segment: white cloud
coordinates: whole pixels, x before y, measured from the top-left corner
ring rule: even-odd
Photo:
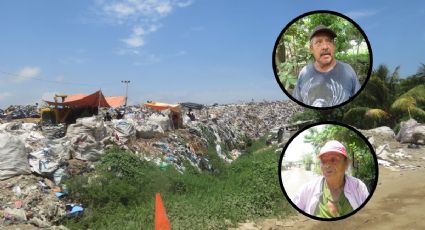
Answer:
[[[128,46],[136,48],[140,47],[144,45],[144,41],[142,36],[140,36],[132,35],[131,37],[124,39],[121,40],[128,45]]]
[[[132,27],[132,33],[125,38],[119,39],[127,46],[134,49],[140,48],[145,45],[146,35],[155,32],[160,28],[159,20],[171,14],[177,7],[186,7],[192,4],[193,0],[125,0],[105,1],[97,0],[95,2],[99,9],[99,14],[104,18],[106,22],[110,22],[114,24],[124,24]]]
[[[12,94],[8,92],[1,92],[0,95],[0,101],[12,96]]]
[[[186,7],[192,4],[192,1],[184,1],[176,0],[172,1],[168,0],[120,0],[112,2],[106,1],[102,1],[96,2],[100,9],[100,14],[105,17],[107,21],[116,23],[120,24],[123,23],[127,20],[142,21],[154,21],[159,19],[168,15],[177,7]]]
[[[143,27],[139,26],[137,26],[133,28],[133,34],[139,36],[141,36],[145,34],[145,29],[144,31]]]
[[[132,33],[129,38],[121,39],[121,41],[125,43],[128,46],[132,48],[137,48],[142,47],[145,43],[145,36],[149,34],[158,30],[161,26],[162,25],[151,24],[153,25],[149,25],[147,29],[144,28],[140,25],[133,26]]]
[[[347,16],[353,19],[357,19],[361,18],[368,17],[375,15],[380,11],[376,10],[358,10],[356,11],[350,11],[346,13]]]
[[[124,18],[136,13],[136,10],[130,5],[122,3],[112,3],[114,4],[106,5],[104,6],[103,10],[107,13],[114,15],[118,18]]]
[[[18,82],[22,82],[30,79],[39,76],[40,72],[41,72],[40,68],[36,67],[23,67],[16,75],[15,80]]]
[[[170,3],[171,2],[163,2],[156,6],[155,10],[156,10],[159,15],[164,16],[171,12],[172,11],[172,7]]]

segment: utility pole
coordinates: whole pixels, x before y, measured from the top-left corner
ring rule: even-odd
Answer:
[[[125,105],[123,106],[127,106],[128,91],[128,85],[130,82],[130,80],[123,80],[120,82],[126,84],[125,99]]]

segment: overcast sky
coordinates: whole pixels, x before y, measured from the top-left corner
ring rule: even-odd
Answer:
[[[27,104],[52,97],[53,93],[91,93],[101,88],[107,96],[124,95],[125,87],[120,80],[129,80],[129,104],[135,104],[149,100],[173,103],[187,101],[203,103],[226,103],[256,100],[281,100],[286,98],[276,83],[272,68],[272,52],[277,37],[284,26],[297,16],[312,10],[330,10],[340,12],[354,19],[366,33],[372,45],[375,67],[379,64],[386,64],[393,70],[397,65],[401,65],[401,76],[407,76],[416,72],[420,64],[425,62],[425,4],[421,1],[307,1],[213,0],[129,0],[125,1],[81,0],[0,0],[0,25],[1,31],[0,54],[0,109],[12,104]]]
[[[327,125],[316,125],[314,126],[309,128],[303,131],[296,136],[289,144],[287,148],[284,153],[284,156],[282,160],[282,163],[287,162],[293,162],[302,160],[304,155],[307,154],[311,154],[313,157],[313,161],[317,160],[315,156],[318,154],[314,152],[314,148],[313,145],[309,143],[305,143],[304,140],[305,135],[309,134],[309,132],[312,128],[316,129],[319,133],[323,131]]]

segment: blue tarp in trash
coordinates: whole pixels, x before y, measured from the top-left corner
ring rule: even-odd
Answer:
[[[72,214],[80,212],[83,212],[84,210],[85,209],[81,207],[76,205],[77,206],[72,207],[70,214],[71,213]]]
[[[68,195],[67,194],[66,192],[55,192],[56,197],[61,198],[64,196]]]
[[[79,216],[83,215],[84,211],[84,208],[82,206],[74,204],[67,204],[66,207],[67,212],[67,216],[71,217],[76,216],[78,217]]]

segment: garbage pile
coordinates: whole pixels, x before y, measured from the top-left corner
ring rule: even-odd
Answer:
[[[162,112],[154,111],[148,108],[135,106],[124,108],[126,113],[124,119],[113,119],[109,121],[104,121],[102,116],[96,116],[77,119],[76,123],[68,126],[65,134],[65,125],[39,127],[34,123],[11,122],[0,125],[1,139],[4,143],[4,153],[0,175],[1,179],[12,176],[32,172],[51,179],[55,171],[61,168],[71,159],[94,162],[98,160],[107,148],[114,144],[138,154],[147,159],[154,158],[154,162],[170,164],[175,166],[180,171],[184,171],[183,161],[187,161],[200,170],[205,169],[210,170],[214,169],[209,163],[207,156],[209,146],[213,146],[220,157],[227,162],[233,161],[241,154],[248,142],[264,135],[275,127],[284,125],[291,116],[302,109],[290,100],[280,102],[267,102],[225,105],[205,107],[194,111],[195,117],[194,121],[183,114],[184,129],[175,129],[167,111]],[[13,164],[14,171],[5,170],[7,164]],[[17,106],[8,108],[22,108]],[[21,156],[22,160],[16,159]],[[13,157],[8,155],[13,153]],[[26,163],[24,159],[29,159]]]
[[[380,127],[368,130],[360,130],[368,139],[374,148],[378,160],[378,164],[393,171],[408,170],[414,170],[425,166],[425,158],[423,149],[424,145],[421,138],[417,138],[425,134],[425,132],[421,133],[419,127],[425,127],[412,119],[406,122],[401,122],[400,131],[396,136],[392,129],[388,127]]]
[[[134,106],[125,108],[125,115],[123,120],[113,120],[114,138],[115,143],[133,151],[137,153],[149,152],[149,156],[142,156],[148,160],[153,156],[158,157],[154,161],[159,165],[170,164],[180,171],[184,171],[183,161],[186,160],[198,168],[213,171],[213,166],[209,165],[207,156],[208,146],[213,146],[220,158],[229,163],[238,157],[246,146],[247,142],[265,135],[274,127],[280,127],[285,125],[293,114],[302,111],[303,108],[290,101],[278,101],[274,102],[268,102],[222,105],[208,106],[192,110],[193,106],[182,111],[183,122],[184,128],[170,132],[174,128],[168,111],[158,112],[145,107]],[[194,119],[188,117],[191,112]]]
[[[41,127],[42,131],[42,133],[46,138],[51,139],[56,139],[64,137],[66,133],[66,129],[65,125],[61,124],[56,124],[58,125],[49,124],[51,125],[44,125]]]
[[[11,122],[0,125],[0,226],[19,224],[23,223],[32,224],[39,227],[50,227],[66,216],[80,215],[82,207],[78,205],[68,210],[67,205],[62,199],[67,196],[67,190],[61,182],[64,177],[80,174],[89,171],[84,168],[85,162],[74,163],[79,159],[93,154],[92,146],[88,146],[89,135],[92,135],[90,127],[78,130],[78,136],[75,132],[77,124],[71,127],[67,136],[58,139],[52,136],[44,136],[38,125],[31,123]],[[89,126],[94,124],[86,121],[85,125]],[[78,164],[79,168],[74,166]]]
[[[219,157],[230,163],[241,155],[249,142],[269,132],[273,127],[285,124],[290,116],[303,109],[290,101],[268,102],[202,107],[198,110],[194,109],[192,118],[188,117],[184,109],[181,114],[183,128],[174,126],[170,111],[156,111],[140,106],[123,107],[125,114],[122,119],[104,119],[102,111],[98,116],[79,118],[73,125],[40,126],[34,123],[12,122],[0,124],[0,227],[12,224],[29,223],[39,227],[49,227],[65,216],[74,216],[83,215],[85,208],[78,204],[67,204],[64,200],[68,191],[62,182],[64,178],[82,174],[94,170],[96,163],[108,148],[116,145],[123,149],[129,150],[146,160],[154,162],[161,168],[172,167],[183,173],[188,164],[199,170],[214,172],[215,168],[210,162],[208,155],[214,148]],[[16,110],[27,108],[15,106]]]
[[[11,105],[6,109],[4,110],[0,109],[0,119],[13,119],[32,118],[40,118],[40,115],[37,109],[37,106],[33,105],[28,105],[24,106],[18,105]]]
[[[62,189],[54,184],[51,180],[31,175],[22,175],[5,180],[0,181],[0,187],[1,191],[0,196],[0,228],[3,226],[28,223],[36,226],[42,228],[50,227],[67,215],[72,215],[65,210],[66,203],[55,195],[55,191],[61,191]]]
[[[251,138],[257,138],[263,136],[273,128],[283,126],[286,124],[293,114],[303,111],[303,108],[290,100],[286,101],[264,102],[213,106],[209,107],[205,110],[198,111],[194,110],[196,117],[199,117],[199,120],[207,120],[208,116],[213,120],[217,119],[222,124],[226,124],[236,128],[237,132],[242,132]]]
[[[418,123],[417,121],[413,119],[409,119],[408,121],[402,122],[400,124],[400,130],[396,137],[397,141],[401,142],[402,143],[410,143],[414,145],[416,145],[420,144],[425,145],[425,125],[423,124]]]

